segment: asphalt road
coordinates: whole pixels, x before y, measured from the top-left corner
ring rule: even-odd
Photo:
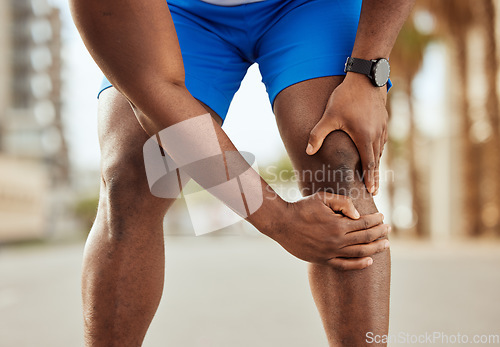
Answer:
[[[256,236],[216,236],[201,237],[171,236],[166,239],[167,262],[166,286],[162,302],[143,346],[202,347],[322,347],[328,346],[308,288],[304,263],[293,258],[272,241]],[[438,247],[424,243],[413,243],[392,241],[393,264],[391,310],[391,336],[411,342],[426,334],[442,334],[443,338],[412,345],[433,346],[445,345],[444,334],[451,340],[466,333],[469,339],[475,334],[500,334],[500,243],[463,243]],[[69,347],[82,345],[82,321],[80,311],[79,281],[83,243],[64,245],[3,246],[0,250],[0,347]],[[391,346],[410,345],[391,342]]]

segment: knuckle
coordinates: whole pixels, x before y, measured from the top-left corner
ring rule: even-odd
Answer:
[[[357,236],[353,238],[351,244],[357,244],[364,243],[364,238],[362,236],[358,235]]]
[[[366,247],[361,247],[357,248],[353,253],[353,257],[359,257],[357,258],[365,256],[366,251],[365,248]]]
[[[322,191],[317,191],[319,192],[315,192],[313,195],[313,199],[320,199],[322,200],[324,196],[324,192]]]
[[[340,235],[344,236],[345,235],[350,232],[353,231],[352,228],[352,224],[348,224],[342,223],[342,224],[338,226],[339,232],[339,242],[340,240]]]
[[[385,225],[382,232],[382,236],[384,237],[388,235],[389,233],[389,226]]]
[[[329,191],[325,191],[327,190],[323,191],[322,190],[322,195],[325,201],[330,200],[334,200],[334,195]]]
[[[332,237],[331,239],[326,242],[322,242],[320,246],[318,247],[318,251],[321,256],[321,257],[326,258],[330,254],[334,247],[334,242]]]
[[[338,243],[341,239],[341,236],[345,235],[349,230],[349,226],[344,222],[341,222],[339,219],[335,218],[331,224],[330,226],[330,230],[334,230],[333,234],[335,238],[335,239]]]
[[[341,241],[340,236],[336,234],[335,234],[331,237],[330,242],[326,243],[326,247],[325,245],[326,250],[328,253],[337,252],[340,247]]]
[[[363,219],[363,227],[364,229],[368,229],[370,225],[368,219],[364,218],[366,219]]]
[[[365,235],[365,238],[364,243],[368,243],[372,241],[373,239],[374,241],[374,237],[371,231],[367,231]]]

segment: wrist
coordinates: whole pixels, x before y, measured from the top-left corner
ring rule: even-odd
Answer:
[[[275,234],[280,231],[279,225],[287,210],[289,203],[282,199],[274,190],[272,195],[264,196],[263,202],[260,208],[248,217],[245,219],[251,224],[261,232],[261,233],[274,239]]]
[[[353,72],[347,72],[343,82],[344,85],[354,88],[356,91],[356,93],[368,93],[378,95],[383,98],[384,102],[387,98],[387,86],[378,87],[373,84],[368,76],[359,73]]]

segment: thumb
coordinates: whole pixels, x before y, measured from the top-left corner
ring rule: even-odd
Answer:
[[[308,155],[312,155],[316,153],[320,149],[322,145],[324,140],[328,134],[334,130],[327,120],[323,116],[311,131],[309,136],[307,148],[306,147],[306,152]]]
[[[321,197],[323,201],[332,211],[337,212],[341,212],[343,215],[352,219],[359,219],[360,215],[356,208],[355,208],[351,198],[347,196],[342,195],[338,195],[326,192],[321,192]]]

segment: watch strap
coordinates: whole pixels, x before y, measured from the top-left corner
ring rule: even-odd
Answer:
[[[371,77],[371,73],[373,64],[373,61],[350,57],[348,57],[345,66],[344,72],[354,72],[364,74],[370,77]]]

